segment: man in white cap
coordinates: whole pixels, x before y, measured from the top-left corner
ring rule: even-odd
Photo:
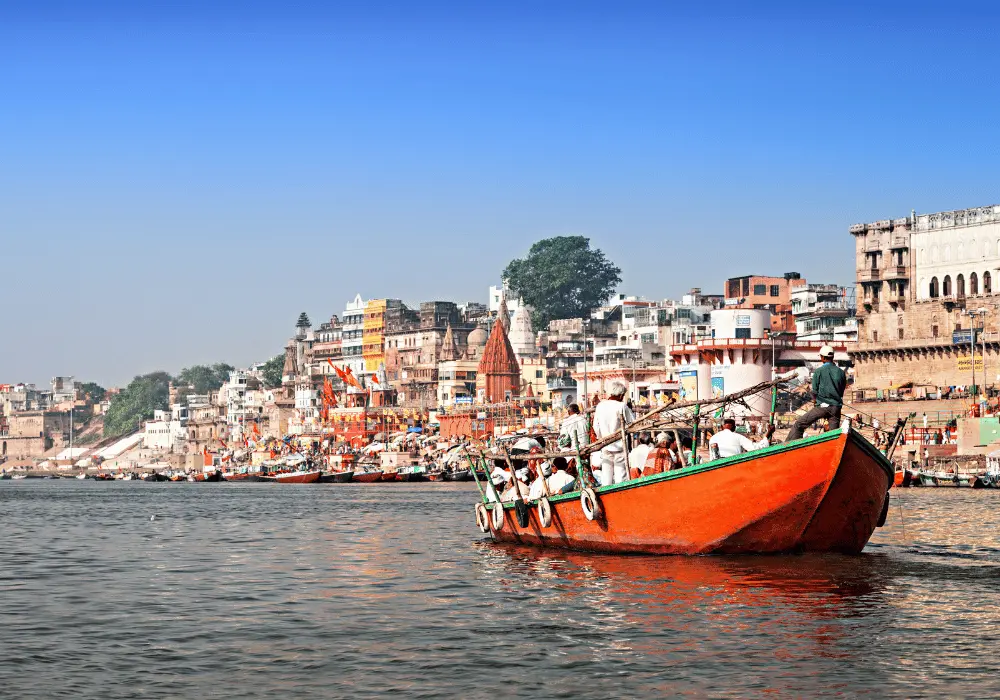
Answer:
[[[830,429],[836,429],[840,426],[843,397],[846,387],[846,375],[833,361],[834,349],[827,345],[820,348],[820,359],[824,362],[813,374],[811,387],[816,404],[812,409],[795,421],[786,441],[792,441],[802,437],[806,428],[823,419],[829,419]]]
[[[552,474],[552,468],[550,462],[544,460],[539,467],[539,476],[532,482],[528,497],[528,501],[536,500],[546,495],[547,480]]]
[[[612,381],[608,389],[609,397],[598,404],[594,414],[594,430],[598,440],[620,434],[622,426],[635,420],[634,414],[623,400],[627,389],[622,381]],[[601,486],[624,482],[628,477],[625,447],[621,439],[608,445],[601,450]]]

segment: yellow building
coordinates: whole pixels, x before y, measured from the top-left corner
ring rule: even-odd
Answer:
[[[365,308],[363,327],[363,355],[366,373],[373,373],[378,370],[379,365],[385,361],[384,349],[385,331],[385,321],[386,299],[381,299],[368,301]]]

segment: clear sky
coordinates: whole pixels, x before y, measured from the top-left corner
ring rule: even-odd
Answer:
[[[0,3],[0,277],[4,310],[0,336],[0,382],[45,381],[60,373],[113,386],[143,372],[218,361],[241,365],[279,353],[302,309],[318,324],[355,296],[483,301],[505,264],[543,236],[585,234],[623,268],[623,292],[659,298],[678,296],[694,285],[719,293],[726,276],[798,271],[812,281],[853,283],[851,223],[1000,202],[998,10],[988,3],[544,2],[86,2]]]

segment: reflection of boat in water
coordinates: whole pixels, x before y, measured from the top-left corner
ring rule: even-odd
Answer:
[[[485,521],[495,540],[590,551],[670,554],[824,552],[859,553],[885,517],[894,470],[887,458],[846,423],[844,428],[791,442],[596,489],[549,498],[551,522],[545,527],[536,505],[521,506],[521,523],[514,504],[498,505]]]

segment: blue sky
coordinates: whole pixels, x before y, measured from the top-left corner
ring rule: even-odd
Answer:
[[[8,338],[0,346],[0,381],[44,381],[59,373],[116,385],[138,373],[220,360],[240,365],[278,353],[302,309],[318,323],[355,296],[483,301],[506,262],[546,235],[585,234],[623,268],[623,292],[656,297],[678,296],[694,285],[717,292],[731,274],[800,272],[812,281],[853,282],[850,223],[999,202],[997,9],[974,3],[746,3],[590,2],[420,3],[210,3],[42,2],[0,5],[0,254]]]

